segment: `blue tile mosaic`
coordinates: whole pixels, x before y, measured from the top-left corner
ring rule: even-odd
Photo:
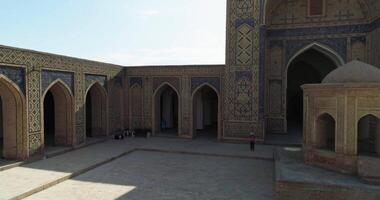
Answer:
[[[255,20],[252,18],[246,18],[244,19],[237,19],[235,22],[235,27],[237,28],[244,24],[247,24],[251,26],[252,27],[256,26],[255,25]]]
[[[140,87],[144,86],[143,85],[143,81],[142,77],[130,77],[129,82],[129,86],[131,87],[135,85],[136,84]]]
[[[97,82],[102,86],[105,88],[107,88],[107,77],[103,75],[87,74],[85,74],[85,77],[86,89],[92,84],[95,82]]]
[[[74,94],[74,73],[72,72],[57,71],[49,70],[42,70],[42,93],[44,93],[47,88],[48,87],[49,87],[51,83],[58,79],[59,79],[65,83],[70,88],[72,93]]]
[[[214,87],[220,93],[221,90],[220,79],[219,77],[192,77],[191,80],[191,92],[193,93],[196,88],[205,83],[207,83]]]
[[[17,86],[18,84],[19,89],[25,94],[26,89],[25,80],[25,68],[19,67],[14,67],[2,65],[0,65],[0,74],[4,75],[5,76],[9,79],[13,81]]]
[[[371,32],[372,31],[380,27],[380,18],[379,18],[368,24],[344,25],[338,26],[320,27],[304,28],[282,29],[276,29],[268,30],[266,35],[271,38],[278,37],[293,37],[306,36],[321,35],[342,34],[363,33]]]
[[[300,50],[305,47],[311,44],[316,42],[325,45],[334,50],[341,56],[344,61],[348,60],[347,59],[347,39],[345,38],[333,38],[329,39],[317,39],[297,40],[290,40],[286,41],[286,54],[285,52],[286,59],[286,63],[288,63],[291,58],[292,57]]]

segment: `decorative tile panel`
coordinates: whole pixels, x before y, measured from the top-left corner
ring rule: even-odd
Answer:
[[[21,67],[14,67],[2,65],[0,65],[0,74],[2,74],[11,80],[17,85],[18,85],[19,89],[25,94],[26,89],[25,86],[25,69]]]
[[[42,93],[44,93],[47,88],[50,84],[56,80],[60,79],[61,80],[70,88],[72,93],[74,94],[74,73],[72,72],[57,71],[49,70],[42,70]]]
[[[153,91],[155,91],[162,83],[166,82],[170,84],[180,93],[181,90],[180,89],[179,78],[177,77],[153,77]]]
[[[85,75],[85,89],[87,90],[89,86],[93,84],[94,82],[98,82],[99,84],[105,88],[107,88],[106,83],[107,85],[107,77],[103,75],[86,74]]]
[[[130,80],[129,83],[129,87],[134,87],[132,86],[138,85],[139,87],[143,87],[143,81],[142,77],[130,77],[129,80]]]
[[[205,83],[207,83],[214,87],[219,93],[220,91],[220,78],[218,77],[192,77],[191,80],[191,93],[193,93],[196,88]]]
[[[347,59],[347,39],[345,38],[333,38],[329,39],[318,39],[294,40],[290,40],[286,41],[286,63],[300,50],[305,47],[311,44],[316,42],[325,45],[334,50],[341,56],[344,61],[348,60]]]

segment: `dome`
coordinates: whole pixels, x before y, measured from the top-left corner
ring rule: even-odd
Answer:
[[[327,75],[322,82],[323,83],[374,83],[376,82],[380,83],[380,69],[376,68],[376,67],[360,61],[356,60],[354,60],[334,70]]]

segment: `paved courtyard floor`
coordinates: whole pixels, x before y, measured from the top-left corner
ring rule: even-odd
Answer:
[[[46,190],[26,198],[31,200],[44,199],[126,199],[137,200],[148,199],[152,200],[159,199],[179,199],[184,200],[189,199],[258,199],[272,199],[273,191],[273,163],[269,161],[249,159],[216,157],[214,156],[190,155],[173,153],[151,152],[145,151],[136,151],[112,162],[97,168],[79,176],[61,183]]]
[[[250,152],[247,144],[236,144],[222,143],[211,140],[194,140],[163,138],[154,137],[149,139],[139,138],[129,138],[120,141],[110,140],[43,160],[5,170],[0,172],[0,199],[24,198],[37,199],[272,199],[273,189],[273,146],[259,145],[254,153]]]

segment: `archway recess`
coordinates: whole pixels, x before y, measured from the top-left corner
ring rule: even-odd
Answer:
[[[26,126],[25,103],[25,98],[19,88],[14,83],[4,76],[0,75],[0,82],[1,114],[1,119],[0,146],[0,157],[11,160],[20,159],[25,159],[27,156],[27,151],[24,140],[26,140]]]
[[[363,117],[358,121],[357,140],[357,154],[360,155],[372,156],[379,157],[380,155],[380,119],[377,117],[373,115],[370,114]]]
[[[43,120],[44,134],[44,138],[43,136],[45,146],[68,146],[74,144],[74,127],[74,116],[73,112],[74,106],[73,96],[70,91],[70,90],[66,84],[59,80],[52,83],[48,88],[43,96],[43,112],[44,116]]]
[[[314,44],[305,48],[296,54],[290,61],[287,67],[286,86],[286,117],[287,133],[293,134],[302,135],[303,113],[303,93],[301,87],[304,84],[314,84],[321,83],[324,77],[339,66],[343,64],[343,60],[334,52],[329,50],[329,49],[316,44]]]
[[[219,139],[221,138],[220,131],[220,109],[219,94],[215,88],[207,84],[204,84],[199,87],[193,92],[192,97],[192,137],[212,138]]]
[[[86,101],[85,105],[86,109],[86,136],[91,137],[104,136],[108,134],[107,131],[107,93],[105,89],[99,83],[95,83],[86,91]]]
[[[320,115],[316,121],[317,141],[318,148],[331,151],[335,151],[335,147],[336,129],[336,123],[334,118],[330,115],[326,113],[321,115]]]
[[[179,119],[180,113],[180,103],[179,105],[180,100],[178,91],[174,87],[167,83],[163,83],[154,93],[153,101],[153,110],[154,114],[153,119],[153,134],[157,134],[169,136],[179,136],[180,132],[180,123]]]

